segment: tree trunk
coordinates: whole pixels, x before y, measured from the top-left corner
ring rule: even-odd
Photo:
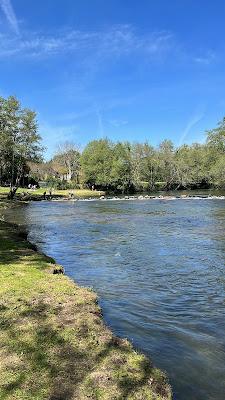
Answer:
[[[21,170],[19,175],[17,174],[15,185],[14,186],[12,182],[10,188],[10,191],[7,196],[9,200],[13,200],[13,199],[15,196],[17,190],[19,186],[20,181],[23,173],[23,170],[21,166]]]
[[[15,196],[16,192],[18,188],[19,187],[10,187],[10,191],[7,196],[7,197],[9,200],[13,200],[13,199]]]

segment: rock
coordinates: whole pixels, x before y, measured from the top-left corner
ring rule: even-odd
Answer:
[[[28,234],[26,231],[19,231],[18,234],[19,237],[25,240],[27,240]]]
[[[29,248],[36,252],[38,251],[38,249],[36,245],[32,243],[29,243]]]
[[[64,274],[64,270],[62,266],[55,266],[52,272],[54,274]]]

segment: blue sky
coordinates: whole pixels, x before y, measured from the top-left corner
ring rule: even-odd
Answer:
[[[65,141],[75,141],[82,149],[89,140],[106,136],[113,140],[148,141],[154,145],[166,138],[172,139],[176,145],[187,143],[204,141],[206,130],[214,127],[225,114],[225,0],[219,0],[106,0],[0,0],[0,95],[5,96],[14,94],[21,100],[22,104],[37,111],[41,134],[47,148],[46,157],[49,158],[54,152],[58,143]]]

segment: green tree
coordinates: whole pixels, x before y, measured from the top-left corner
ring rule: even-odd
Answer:
[[[83,174],[83,181],[89,185],[96,185],[106,189],[109,188],[111,179],[111,173],[113,158],[113,146],[111,142],[107,139],[101,139],[92,141],[86,146],[81,156],[81,166]]]
[[[219,187],[225,187],[225,116],[221,122],[220,121],[216,128],[210,131],[207,131],[207,146],[206,146],[208,158],[207,157],[208,165],[208,169],[209,169],[208,173],[211,183]]]
[[[157,152],[151,144],[150,146],[147,142],[143,144],[141,143],[135,143],[132,147],[132,177],[133,183],[137,191],[138,190],[150,190],[154,189],[156,181],[158,176],[159,162]]]
[[[1,159],[1,173],[5,174],[6,180],[10,182],[10,189],[9,198],[13,198],[24,174],[28,171],[27,163],[30,161],[36,161],[40,160],[41,154],[43,149],[40,144],[41,138],[38,132],[36,117],[36,113],[26,108],[21,108],[21,105],[17,98],[11,95],[8,99],[0,98],[0,119]]]
[[[172,141],[168,140],[164,140],[164,141],[160,143],[158,152],[159,160],[159,176],[161,181],[165,182],[165,187],[168,191],[169,190],[176,184],[177,180],[177,171],[175,157],[175,150]]]
[[[223,187],[225,187],[225,154],[223,154],[218,157],[216,161],[211,167],[210,172],[210,176],[213,183],[215,185],[222,188]]]
[[[224,154],[225,152],[225,116],[222,121],[218,124],[217,128],[207,131],[207,144],[215,151],[219,152],[220,154]]]
[[[182,187],[182,188],[198,186],[207,185],[209,178],[209,172],[207,169],[208,161],[208,157],[207,150],[206,146],[196,143],[190,146],[184,145],[177,149],[175,157],[176,162],[177,182],[178,184],[177,188]]]
[[[113,151],[113,158],[111,171],[110,176],[110,182],[113,188],[124,193],[128,191],[131,187],[132,174],[131,159],[131,145],[127,142],[123,143],[119,142],[114,146]]]

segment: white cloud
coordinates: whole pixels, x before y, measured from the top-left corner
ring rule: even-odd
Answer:
[[[167,32],[159,32],[142,35],[138,34],[130,25],[119,25],[103,31],[90,31],[88,32],[76,30],[63,31],[55,35],[41,35],[37,33],[24,33],[22,37],[15,37],[4,35],[0,35],[0,57],[5,57],[14,55],[30,57],[42,57],[74,53],[80,53],[86,58],[90,53],[95,55],[97,59],[108,57],[118,57],[129,54],[145,51],[146,55],[152,56],[168,50],[172,41],[172,35]],[[15,20],[11,17],[12,25],[16,31],[18,26]],[[6,3],[6,0],[1,0],[1,5]]]
[[[19,28],[17,19],[13,8],[10,0],[0,0],[0,5],[11,27],[14,32],[18,35],[19,33]]]

